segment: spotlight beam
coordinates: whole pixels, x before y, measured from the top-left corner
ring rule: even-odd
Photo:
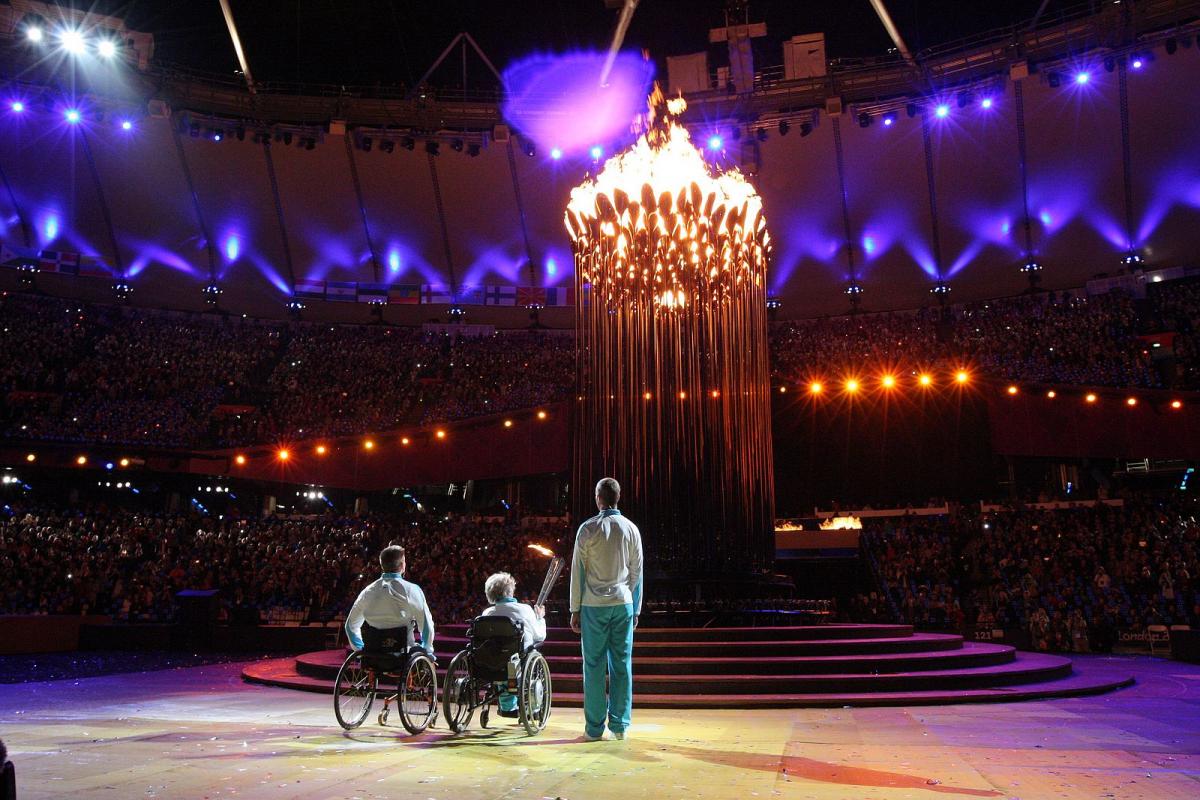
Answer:
[[[219,0],[220,4],[231,38],[239,64],[245,78],[250,95],[256,95],[256,89],[239,35],[228,0]]]
[[[639,0],[625,0],[610,47],[601,72],[599,83],[601,87],[607,86],[608,78],[617,54],[622,44],[634,13],[638,5]]]
[[[872,6],[891,39],[907,63],[911,65],[915,64],[914,59],[886,7],[884,0],[869,0]]]

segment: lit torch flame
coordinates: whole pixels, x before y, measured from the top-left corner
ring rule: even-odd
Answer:
[[[531,549],[544,556],[552,558],[555,556],[554,552],[547,548],[539,544],[529,544],[527,549]]]

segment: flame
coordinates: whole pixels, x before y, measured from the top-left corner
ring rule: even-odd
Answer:
[[[742,286],[763,287],[771,246],[759,195],[736,168],[720,171],[711,166],[676,119],[687,107],[682,97],[665,101],[657,86],[642,124],[644,132],[629,149],[607,160],[599,174],[573,189],[564,220],[576,251],[577,269],[591,289],[593,302],[677,312],[702,303],[720,302]]]
[[[529,544],[527,548],[535,551],[544,556],[553,558],[555,555],[553,551],[540,544]]]
[[[860,518],[853,516],[836,516],[820,522],[819,527],[820,530],[860,530],[863,526]]]

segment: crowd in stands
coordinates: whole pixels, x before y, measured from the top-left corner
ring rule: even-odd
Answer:
[[[877,582],[878,590],[856,596],[850,612],[860,619],[901,619],[923,628],[961,630],[966,626],[1024,630],[1035,648],[1046,650],[1077,650],[1110,647],[1117,628],[1144,630],[1150,625],[1200,624],[1200,530],[1195,499],[1183,495],[1174,500],[1129,498],[1123,504],[1053,510],[1016,506],[995,514],[961,509],[952,516],[898,518],[863,532],[862,545]]]
[[[0,429],[7,438],[172,447],[230,446],[310,437],[379,432],[410,424],[447,421],[529,407],[562,399],[572,391],[574,371],[573,341],[568,337],[520,331],[480,337],[455,337],[411,327],[298,325],[110,306],[92,306],[46,297],[11,295],[0,300],[0,350],[7,355],[0,367]]]
[[[1050,293],[913,312],[851,316],[791,322],[778,325],[771,338],[771,365],[776,378],[786,382],[804,382],[847,374],[870,374],[881,368],[924,370],[940,368],[950,371],[968,365],[975,371],[996,379],[1017,379],[1030,382],[1145,387],[1159,386],[1160,379],[1143,352],[1134,301],[1118,292],[1092,297],[1079,293]]]
[[[225,620],[257,624],[283,616],[294,621],[319,622],[342,617],[361,588],[379,576],[378,553],[389,542],[406,547],[409,579],[423,587],[437,622],[467,622],[486,605],[482,584],[490,573],[504,568],[517,578],[520,598],[529,599],[539,591],[548,562],[526,547],[535,542],[560,550],[566,526],[547,522],[524,524],[501,518],[424,514],[373,516],[356,519],[333,516],[245,518],[153,513],[97,507],[82,510],[34,507],[7,509],[0,514],[0,573],[8,577],[0,584],[0,614],[106,614],[121,622],[167,622],[177,614],[175,594],[182,589],[219,589]]]
[[[196,448],[271,443],[303,437],[354,435],[525,408],[566,398],[574,390],[574,345],[572,337],[536,331],[506,332],[478,337],[456,337],[412,327],[286,323],[80,303],[31,295],[6,295],[0,305],[0,431],[10,438]],[[956,369],[963,365],[994,379],[1125,387],[1200,386],[1200,288],[1185,281],[1158,286],[1147,300],[1136,301],[1118,291],[1094,297],[1080,292],[1055,292],[942,308],[786,322],[771,327],[771,369],[776,380],[797,383],[880,369]],[[1139,335],[1150,330],[1176,333],[1168,370],[1159,350],[1152,356]]]

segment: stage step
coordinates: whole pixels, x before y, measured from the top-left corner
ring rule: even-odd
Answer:
[[[1006,702],[1099,694],[1132,685],[1133,677],[1105,672],[1101,674],[1072,674],[1068,677],[1024,684],[965,689],[936,689],[912,691],[864,692],[731,694],[651,694],[635,691],[634,706],[644,708],[818,708],[935,705],[988,702]],[[297,674],[291,659],[269,659],[249,665],[243,672],[244,679],[251,682],[328,695],[333,691],[331,681]],[[559,707],[578,707],[582,705],[582,694],[563,690],[555,683],[554,702]]]
[[[1011,700],[1106,691],[1127,684],[1126,676],[1107,674],[1102,677],[1073,675],[1071,660],[1060,656],[1018,652],[1008,646],[964,641],[957,635],[912,633],[907,626],[840,626],[798,628],[694,629],[687,634],[697,639],[680,638],[680,630],[639,629],[635,639],[634,686],[636,704],[646,707],[718,707],[723,708],[917,704]],[[346,650],[330,650],[252,663],[243,670],[245,680],[329,694]],[[554,680],[555,702],[563,706],[578,703],[582,680],[578,638],[559,627],[544,646]],[[443,668],[465,644],[465,626],[446,625],[436,639],[439,663]]]
[[[1016,650],[1010,646],[979,643],[968,643],[955,650],[863,655],[757,657],[635,657],[634,675],[672,675],[681,673],[711,675],[734,674],[747,675],[760,674],[769,675],[778,674],[801,675],[856,673],[892,673],[999,665],[1013,661]],[[344,649],[303,654],[296,657],[297,671],[301,674],[332,680],[346,655]],[[577,654],[569,656],[548,656],[553,674],[581,675],[582,657]],[[446,666],[454,656],[454,652],[437,652],[439,664]]]
[[[635,635],[634,657],[755,657],[858,655],[909,652],[923,652],[931,650],[957,650],[963,646],[963,637],[953,634],[916,634],[894,638],[846,638],[791,640],[737,640],[688,642],[684,641],[658,641],[652,638],[643,639],[639,633]],[[560,656],[576,656],[580,654],[580,643],[577,635],[572,640],[548,639],[542,646],[543,653],[549,658]],[[466,647],[466,636],[438,634],[434,640],[437,651],[456,652]]]
[[[685,643],[739,641],[746,642],[831,640],[854,639],[893,639],[910,637],[914,633],[911,625],[885,624],[829,624],[808,626],[790,626],[678,628],[659,628],[639,626],[634,639],[647,643],[680,642]],[[547,628],[547,642],[566,641],[578,642],[578,635],[568,628],[555,626]],[[461,623],[437,625],[437,636],[465,637],[468,625]]]

